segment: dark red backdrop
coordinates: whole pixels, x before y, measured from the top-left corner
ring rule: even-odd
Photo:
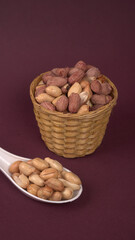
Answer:
[[[135,112],[134,103],[135,81],[134,50],[135,36],[134,32],[135,14],[135,1],[107,1],[81,1],[73,0],[63,1],[59,0],[55,1],[34,0],[22,1],[0,0],[0,110],[0,146],[8,151],[21,156],[32,158],[37,156],[42,157],[49,156],[60,161],[65,166],[79,175],[82,180],[84,188],[82,196],[76,201],[70,204],[56,205],[43,204],[28,198],[15,188],[4,175],[0,172],[0,216],[1,220],[0,229],[0,236],[2,240],[13,239],[47,239],[56,240],[57,238],[67,240],[71,239],[96,240],[135,240],[135,232],[134,228],[135,220],[135,143],[134,138]],[[111,116],[105,137],[101,146],[94,154],[78,159],[67,159],[57,156],[46,148],[40,137],[39,131],[36,123],[29,95],[29,85],[36,76],[41,73],[58,66],[72,66],[80,59],[99,67],[101,71],[109,77],[117,87],[119,92],[119,100]]]

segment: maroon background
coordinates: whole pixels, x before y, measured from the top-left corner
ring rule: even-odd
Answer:
[[[1,220],[0,229],[0,239],[36,239],[41,238],[54,240],[58,238],[66,240],[70,239],[97,240],[101,239],[108,240],[135,240],[135,156],[135,126],[135,110],[134,106],[135,78],[134,52],[135,36],[134,30],[135,16],[135,2],[130,0],[126,1],[80,1],[76,0],[60,1],[41,1],[14,1],[0,0],[0,7],[0,120],[0,146],[8,151],[21,156],[32,158],[37,156],[42,157],[49,156],[60,161],[66,167],[78,174],[82,180],[84,189],[82,196],[75,202],[68,204],[58,205],[44,204],[30,199],[17,190],[1,172],[0,175],[0,216]],[[88,63],[99,67],[101,71],[111,79],[117,87],[119,92],[119,98],[117,106],[113,110],[103,142],[94,154],[78,159],[67,159],[58,156],[48,150],[41,139],[38,127],[34,117],[33,109],[29,94],[29,85],[34,78],[41,73],[58,66],[72,66],[79,60],[83,60]]]

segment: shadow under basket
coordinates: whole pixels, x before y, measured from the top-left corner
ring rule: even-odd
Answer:
[[[35,99],[34,95],[36,87],[41,80],[43,73],[36,78],[32,82],[30,86],[30,95],[33,105],[36,120],[38,124],[42,139],[45,143],[49,150],[57,154],[66,158],[70,158],[81,157],[93,153],[100,145],[103,139],[112,109],[116,104],[118,96],[117,90],[114,84],[105,76],[104,76],[109,83],[112,87],[112,94],[113,100],[108,104],[94,111],[92,111],[86,114],[81,115],[76,113],[76,114],[67,113],[65,114],[55,111],[47,110],[38,104]]]

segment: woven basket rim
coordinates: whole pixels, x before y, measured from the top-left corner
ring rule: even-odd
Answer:
[[[75,113],[63,113],[61,112],[48,110],[43,107],[37,103],[34,96],[35,89],[34,85],[36,81],[37,84],[36,85],[41,81],[41,78],[44,73],[42,73],[39,75],[31,82],[30,87],[30,94],[31,100],[33,104],[34,105],[39,108],[42,109],[42,113],[43,112],[50,115],[54,115],[58,117],[64,118],[81,119],[85,117],[88,118],[93,118],[105,112],[110,110],[111,109],[116,105],[118,97],[118,92],[116,87],[112,81],[107,77],[104,75],[103,75],[105,78],[109,83],[112,87],[113,91],[113,98],[111,102],[101,107],[96,110],[90,111],[90,112],[85,114]]]

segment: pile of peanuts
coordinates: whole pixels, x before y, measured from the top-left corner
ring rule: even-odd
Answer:
[[[39,104],[43,107],[48,110],[61,112],[66,113],[78,113],[83,114],[97,109],[109,103],[112,99],[111,92],[112,92],[112,88],[105,78],[100,72],[99,69],[91,65],[86,64],[84,61],[78,61],[73,68],[66,67],[64,68],[55,68],[47,72],[42,75],[42,79],[36,87],[35,92],[35,98],[38,104]]]
[[[30,193],[40,198],[49,200],[54,201],[58,201],[71,199],[73,197],[74,191],[79,190],[81,186],[81,181],[79,177],[75,174],[72,172],[66,171],[60,163],[56,160],[54,160],[48,157],[44,158],[46,159],[36,158],[32,159],[27,161],[28,162],[20,161],[16,161],[12,164],[10,165],[9,170],[14,181],[22,188],[26,190]]]

